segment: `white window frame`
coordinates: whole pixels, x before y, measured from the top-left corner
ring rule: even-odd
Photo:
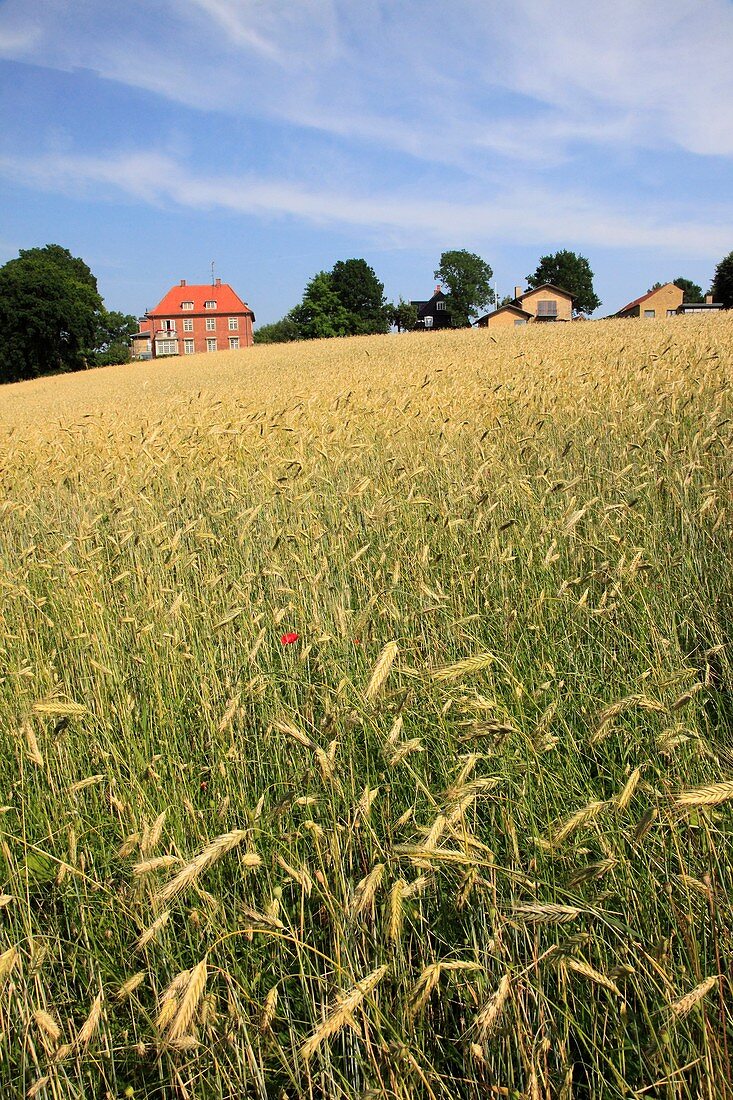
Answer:
[[[229,317],[228,322],[228,329],[231,331],[239,329],[239,322],[238,318],[234,317]]]
[[[188,311],[192,311],[194,308],[194,302],[189,300],[190,301],[185,301],[181,302],[181,310]]]
[[[161,329],[170,332],[176,332],[176,319],[166,319],[161,321]]]
[[[445,300],[440,300],[436,302],[436,310],[446,310],[446,304]]]
[[[433,328],[433,315],[426,315],[424,318],[424,324],[426,328]]]
[[[193,318],[183,318],[183,332],[194,332],[194,327]]]
[[[156,355],[160,356],[177,355],[178,353],[177,340],[173,339],[164,339],[160,340],[156,340]]]
[[[205,323],[206,331],[216,331],[216,318],[206,318]]]
[[[184,354],[191,354],[195,353],[195,344],[194,339],[184,339]]]
[[[206,300],[203,306],[207,309],[217,309],[217,302],[214,300]]]
[[[240,341],[238,336],[236,337],[229,337],[229,346],[230,350],[236,350],[240,348]]]
[[[207,352],[216,351],[218,350],[218,346],[216,337],[212,338],[207,338],[206,341],[207,348]]]

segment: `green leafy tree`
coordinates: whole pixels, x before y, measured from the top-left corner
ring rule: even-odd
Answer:
[[[385,333],[389,328],[389,311],[384,294],[384,285],[364,259],[349,259],[335,264],[330,274],[331,287],[349,316],[349,334],[362,334]]]
[[[733,308],[733,251],[719,262],[716,269],[711,289],[714,301],[721,303],[727,309]]]
[[[476,254],[463,250],[452,250],[442,253],[439,265],[433,275],[448,291],[448,300],[447,307],[451,313],[454,327],[466,327],[470,325],[471,320],[495,300],[495,296],[490,284],[493,274],[492,268]]]
[[[103,303],[97,289],[96,279],[84,262],[59,245],[24,250],[0,269],[0,381],[7,382],[27,379],[50,373],[82,369],[87,366],[94,349]]]
[[[389,315],[391,323],[396,326],[399,332],[415,330],[417,322],[417,308],[411,303],[405,301],[400,297],[398,302],[390,307],[390,313]]]
[[[289,314],[278,321],[260,327],[256,329],[253,336],[255,344],[263,344],[295,341],[302,338],[299,326],[292,316]]]
[[[591,313],[602,304],[593,287],[593,273],[586,258],[568,250],[561,250],[554,254],[541,257],[536,271],[527,277],[528,288],[533,289],[546,283],[550,283],[567,291],[574,296],[573,308],[575,313]]]
[[[323,271],[314,276],[307,285],[301,303],[293,309],[289,315],[296,324],[303,339],[323,338],[349,335],[351,320],[349,313],[332,287],[330,273]]]
[[[115,311],[102,310],[98,318],[94,352],[90,359],[98,366],[126,363],[130,361],[130,339],[133,334],[138,331],[138,321],[134,316]]]

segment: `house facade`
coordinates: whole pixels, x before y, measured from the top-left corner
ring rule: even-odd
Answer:
[[[650,320],[674,316],[683,302],[683,291],[673,283],[670,282],[634,300],[613,315],[618,318],[640,318]]]
[[[452,327],[452,321],[447,298],[439,286],[436,286],[433,296],[428,301],[411,301],[411,305],[415,307],[417,312],[417,328],[428,330],[442,329]]]
[[[213,284],[189,285],[183,280],[168,292],[154,309],[148,310],[139,323],[139,331],[131,339],[132,359],[147,359],[222,350],[235,350],[253,345],[253,331],[254,313],[229,285],[217,278]]]
[[[573,297],[568,291],[553,284],[547,283],[523,293],[520,286],[515,286],[515,296],[513,301],[480,318],[477,322],[477,326],[492,328],[519,326],[529,323],[543,322],[572,321]]]

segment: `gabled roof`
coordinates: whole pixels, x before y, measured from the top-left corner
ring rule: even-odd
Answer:
[[[491,312],[478,319],[475,324],[482,327],[487,323],[489,319],[503,312],[508,311],[522,316],[528,319],[535,317],[532,313],[523,309],[518,305],[511,303],[507,303]]]
[[[567,297],[574,301],[574,297],[568,290],[551,283],[544,283],[536,287],[531,288],[514,300],[520,302],[526,297],[539,291],[546,290],[551,290]]]
[[[645,294],[632,301],[620,309],[615,316],[617,316],[641,304],[666,287],[676,285],[669,281],[668,283],[649,291]]]
[[[149,318],[177,315],[182,312],[181,302],[193,302],[193,308],[184,312],[188,314],[204,313],[208,315],[240,313],[252,313],[251,309],[234,291],[228,283],[215,286],[210,284],[175,286],[163,297],[156,307],[146,313]],[[205,308],[205,301],[217,301],[216,309]]]

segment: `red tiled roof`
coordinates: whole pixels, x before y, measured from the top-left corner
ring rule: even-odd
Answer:
[[[204,313],[208,315],[241,313],[245,312],[252,313],[251,309],[234,291],[230,285],[221,283],[218,287],[210,284],[175,286],[166,294],[156,307],[147,313],[147,317],[171,317],[182,313],[189,314]],[[205,301],[217,301],[216,309],[206,309],[204,305]],[[193,302],[193,309],[182,311],[181,302]]]
[[[616,315],[623,313],[632,308],[641,304],[666,286],[674,284],[667,283],[650,291],[627,304],[618,311]]]

